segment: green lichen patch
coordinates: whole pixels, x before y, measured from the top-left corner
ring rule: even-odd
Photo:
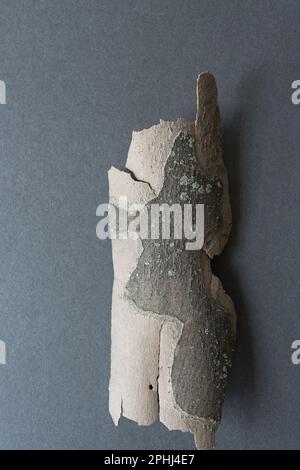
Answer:
[[[206,187],[205,189],[206,193],[210,193],[212,190],[212,184],[208,183],[207,182]]]
[[[174,270],[168,270],[168,274],[167,272],[169,278],[173,278],[176,277],[176,271]]]
[[[189,183],[189,177],[186,175],[182,175],[184,176],[181,176],[179,181],[180,185],[185,186],[187,186]]]
[[[182,192],[182,194],[181,192],[179,196],[180,200],[180,201],[185,202],[189,200],[189,196],[187,192]]]

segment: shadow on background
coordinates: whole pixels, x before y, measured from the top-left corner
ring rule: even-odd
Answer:
[[[250,108],[255,104],[255,94],[257,90],[254,81],[247,80],[241,84],[240,93],[240,107],[234,110],[233,115],[223,123],[223,158],[228,172],[230,197],[232,212],[232,230],[227,244],[220,256],[214,258],[212,265],[213,272],[219,277],[225,290],[231,297],[234,303],[237,316],[237,338],[233,361],[233,367],[229,379],[227,400],[232,404],[236,403],[240,409],[247,413],[255,408],[255,358],[253,342],[253,335],[251,329],[251,307],[247,298],[247,292],[243,282],[241,268],[236,269],[235,264],[238,268],[238,263],[233,261],[238,257],[239,246],[241,241],[242,228],[247,215],[247,203],[243,203],[243,178],[247,176],[243,168],[243,153],[242,138],[244,134],[245,123],[250,124],[249,119],[253,122],[251,118],[251,109],[244,104],[245,97],[251,102]]]

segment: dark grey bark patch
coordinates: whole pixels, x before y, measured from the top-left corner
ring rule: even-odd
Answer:
[[[209,262],[206,254],[202,251],[189,251],[185,249],[186,239],[176,240],[171,232],[171,240],[142,240],[143,251],[126,287],[126,294],[142,310],[177,318],[183,323],[183,331],[175,350],[171,378],[175,401],[184,412],[195,416],[220,420],[228,370],[231,364],[232,344],[232,336],[230,319],[225,309],[210,296],[205,286],[204,275],[207,271]],[[215,176],[202,175],[197,161],[193,136],[182,131],[176,139],[165,167],[164,184],[157,198],[149,202],[147,206],[166,203],[171,204],[205,204],[205,232],[217,231],[222,224],[221,201],[223,188],[220,179]]]

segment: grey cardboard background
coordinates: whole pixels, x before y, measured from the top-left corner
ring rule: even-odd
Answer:
[[[219,449],[300,449],[300,367],[291,363],[291,342],[300,338],[300,319],[299,304],[300,108],[291,103],[291,82],[300,78],[300,2],[287,0],[159,0],[0,0],[0,77],[7,85],[7,104],[0,107],[0,338],[7,343],[8,364],[0,367],[0,448],[73,449],[193,449],[192,435],[169,431],[160,424],[141,428],[124,418],[116,429],[108,413],[108,389],[110,358],[110,317],[112,270],[110,243],[96,239],[96,206],[108,198],[107,170],[113,165],[124,167],[132,130],[151,126],[161,118],[172,120],[179,116],[193,120],[195,112],[195,81],[198,73],[207,69],[214,73],[218,81],[224,136],[224,154],[229,173],[234,225],[231,239],[221,257],[214,261],[214,269],[235,302],[239,320],[237,349],[217,444]]]

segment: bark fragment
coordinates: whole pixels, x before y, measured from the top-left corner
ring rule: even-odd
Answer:
[[[182,119],[172,122],[162,121],[149,129],[133,133],[126,166],[136,177],[113,168],[109,171],[110,202],[117,206],[119,195],[127,195],[130,201],[148,206],[154,203],[181,204],[188,202],[192,204],[203,203],[205,208],[205,236],[203,250],[191,251],[185,249],[186,239],[177,240],[172,235],[170,240],[112,240],[114,272],[112,311],[112,345],[110,391],[110,412],[116,424],[121,414],[144,425],[150,424],[159,418],[168,428],[193,432],[197,448],[214,448],[214,435],[220,421],[228,372],[230,368],[235,334],[235,315],[233,303],[225,293],[220,282],[211,272],[210,258],[220,253],[228,238],[231,226],[231,214],[229,201],[227,175],[222,159],[220,123],[215,80],[211,74],[204,73],[198,76],[197,91],[198,106],[195,124],[188,123]]]

